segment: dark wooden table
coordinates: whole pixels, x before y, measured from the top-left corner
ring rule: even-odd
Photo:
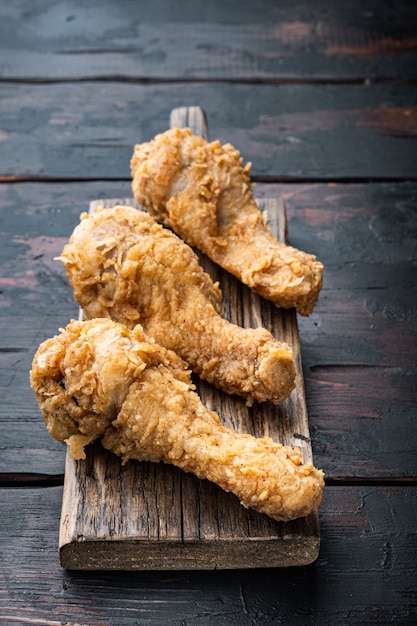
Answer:
[[[281,2],[239,0],[202,2],[79,0],[23,0],[0,4],[0,474],[0,624],[165,625],[217,625],[416,624],[417,620],[417,396],[416,392],[417,268],[417,3],[410,1]],[[211,136],[234,144],[252,164],[257,196],[283,198],[288,210],[290,242],[317,255],[325,263],[324,288],[312,317],[298,319],[314,458],[325,471],[327,484],[320,512],[321,554],[313,565],[295,568],[227,571],[83,572],[65,571],[59,565],[57,547],[65,450],[47,434],[27,376],[36,346],[78,314],[62,266],[54,260],[91,199],[130,196],[129,160],[134,145],[167,128],[171,108],[197,104],[206,110]]]

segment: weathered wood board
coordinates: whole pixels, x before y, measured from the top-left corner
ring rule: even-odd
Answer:
[[[292,85],[279,81],[271,83],[256,83],[256,95],[253,83],[198,81],[171,82],[109,81],[100,88],[96,81],[36,83],[1,82],[0,106],[0,182],[39,181],[126,181],[129,175],[129,163],[132,153],[132,143],[146,141],[165,128],[172,107],[191,101],[206,103],[212,136],[241,148],[245,161],[253,162],[252,175],[259,182],[320,182],[415,181],[417,156],[417,91],[414,84],[399,80],[394,90],[381,81],[370,84],[312,84],[302,81]]]
[[[320,544],[318,512],[286,524],[276,522],[265,516],[242,507],[237,498],[207,481],[202,481],[171,466],[160,464],[130,462],[123,466],[118,458],[95,444],[88,448],[86,460],[75,462],[67,453],[59,546],[62,567],[73,569],[163,570],[168,569],[227,569],[305,565],[317,559]],[[222,393],[203,381],[196,381],[198,391],[205,405],[218,413],[229,427],[258,436],[267,435],[284,444],[301,447],[304,460],[312,460],[297,322],[295,310],[280,310],[258,296],[201,254],[201,262],[207,272],[220,282],[223,294],[224,315],[232,322],[246,327],[263,326],[293,347],[297,371],[296,388],[288,399],[278,406],[269,402],[247,407],[244,400]],[[261,209],[267,211],[270,227],[279,240],[287,239],[284,203],[273,199],[264,199],[258,202]],[[170,125],[188,125],[201,134],[206,134],[204,113],[198,107],[173,110]],[[90,212],[101,206],[109,207],[118,204],[135,205],[132,198],[92,201]]]
[[[21,80],[59,79],[74,80],[90,79],[137,80],[238,80],[329,80],[402,79],[416,80],[417,50],[412,28],[417,22],[417,3],[401,0],[395,3],[395,10],[371,5],[359,11],[355,0],[347,0],[335,6],[323,0],[299,3],[287,2],[209,2],[200,7],[195,3],[154,1],[146,4],[146,12],[141,3],[135,2],[120,5],[117,10],[103,10],[102,2],[75,3],[71,8],[71,15],[64,19],[64,9],[57,6],[56,0],[43,0],[39,3],[28,0],[0,4],[0,74],[4,79]]]

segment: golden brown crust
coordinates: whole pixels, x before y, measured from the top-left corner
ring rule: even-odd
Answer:
[[[320,504],[324,482],[322,472],[308,463],[302,464],[300,450],[283,446],[266,437],[257,438],[228,429],[221,422],[217,414],[205,408],[195,392],[184,363],[172,352],[161,347],[146,336],[139,325],[132,332],[122,325],[103,318],[84,322],[71,322],[61,334],[41,344],[34,358],[31,373],[31,381],[50,434],[60,441],[67,443],[74,459],[84,458],[84,446],[100,437],[104,446],[122,457],[124,461],[132,459],[170,463],[201,478],[207,478],[238,497],[243,505],[264,513],[277,520],[285,521],[307,515]]]
[[[91,215],[84,214],[80,223],[74,231],[60,258],[64,263],[76,299],[81,306],[87,319],[106,317],[123,323],[131,329],[139,322],[146,332],[159,343],[179,354],[198,375],[226,392],[240,395],[249,402],[270,400],[277,403],[286,398],[294,387],[295,369],[292,352],[288,345],[278,341],[264,328],[246,329],[230,323],[221,316],[221,293],[219,288],[202,269],[193,250],[173,233],[160,225],[147,214],[132,208],[119,206],[112,209],[105,209]]]
[[[217,263],[261,295],[281,308],[297,307],[301,314],[307,315],[312,312],[322,285],[322,265],[314,256],[277,241],[265,223],[265,219],[253,198],[249,173],[250,165],[243,166],[239,152],[229,144],[221,145],[219,141],[208,142],[185,129],[175,128],[157,136],[150,142],[135,146],[131,162],[133,192],[136,201],[141,204],[160,222],[174,229],[185,241],[201,250]]]

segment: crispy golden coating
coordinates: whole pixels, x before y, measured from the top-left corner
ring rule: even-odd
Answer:
[[[150,142],[135,146],[131,163],[133,192],[136,201],[144,205],[147,211],[162,223],[172,228],[177,234],[191,245],[197,247],[213,260],[265,298],[270,300],[280,307],[296,307],[302,315],[308,315],[312,312],[322,285],[322,264],[313,256],[277,241],[265,223],[265,219],[253,198],[249,173],[250,163],[243,168],[240,153],[229,144],[221,145],[219,141],[209,143],[189,130],[175,128],[157,136]]]
[[[100,437],[104,447],[122,457],[124,462],[131,459],[170,463],[203,479],[207,479],[236,495],[243,505],[264,513],[277,520],[288,520],[306,515],[320,505],[323,487],[323,473],[308,463],[302,464],[300,451],[276,443],[267,437],[258,438],[224,427],[217,414],[204,407],[191,382],[184,362],[173,352],[161,347],[145,335],[139,324],[132,332],[123,325],[102,318],[84,322],[71,322],[61,334],[42,343],[34,357],[30,378],[49,432],[54,438],[67,443],[74,459],[85,458],[84,446]]]
[[[192,370],[224,391],[242,396],[248,402],[270,400],[277,403],[286,398],[294,387],[295,369],[292,352],[287,344],[278,342],[266,328],[244,329],[225,320],[221,314],[221,294],[219,288],[202,269],[193,250],[173,233],[156,222],[146,213],[132,208],[119,206],[112,209],[105,209],[91,215],[84,214],[79,225],[75,229],[60,258],[63,262],[76,299],[83,309],[86,318],[107,317],[133,328],[138,323],[160,344],[174,351],[186,361]]]

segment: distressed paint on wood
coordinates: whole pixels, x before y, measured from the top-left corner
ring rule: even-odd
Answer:
[[[1,84],[0,113],[0,181],[27,179],[50,180],[130,179],[130,158],[134,144],[149,140],[166,126],[171,109],[187,105],[205,105],[211,137],[231,143],[240,151],[245,162],[253,162],[252,173],[254,179],[268,181],[322,181],[415,180],[417,155],[417,95],[414,85],[399,84],[392,88],[384,84],[366,85],[272,85],[258,84],[253,98],[253,85],[225,83],[199,83],[139,84],[104,82],[80,82],[40,85],[7,83]]]
[[[2,550],[0,617],[2,623],[20,623],[22,615],[33,623],[77,623],[92,626],[107,624],[127,626],[147,620],[151,623],[176,625],[186,621],[199,625],[241,624],[245,626],[285,623],[295,626],[315,626],[320,623],[361,625],[370,621],[381,624],[399,623],[405,626],[414,626],[417,619],[417,597],[414,556],[417,550],[416,518],[417,487],[338,486],[326,488],[320,514],[322,540],[319,557],[314,565],[291,568],[221,571],[84,572],[60,568],[56,555],[62,488],[30,489],[4,489],[0,501],[0,543]]]
[[[357,81],[375,78],[415,80],[417,63],[417,38],[412,26],[417,20],[417,11],[414,3],[398,1],[392,11],[364,2],[360,8],[352,0],[336,6],[322,1],[294,3],[288,2],[261,2],[251,3],[213,1],[204,6],[187,2],[176,3],[154,2],[145,6],[139,2],[89,2],[88,6],[74,1],[68,6],[50,0],[35,3],[26,0],[0,6],[0,73],[4,79],[32,80],[129,79],[179,80],[254,80]]]

